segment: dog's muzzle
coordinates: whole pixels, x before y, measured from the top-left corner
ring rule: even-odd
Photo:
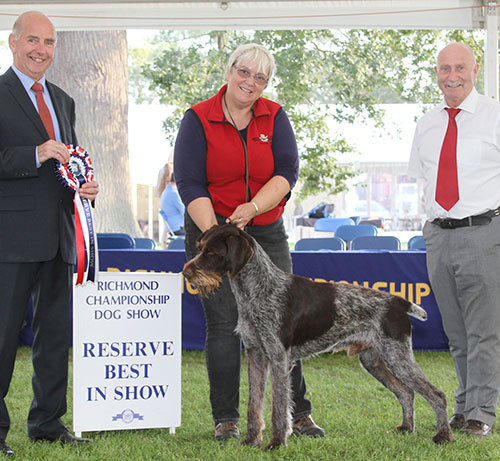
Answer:
[[[208,297],[210,293],[220,286],[222,279],[222,275],[211,272],[206,272],[199,269],[196,265],[194,261],[189,261],[184,266],[182,273],[192,286],[197,289],[198,293],[201,297]]]

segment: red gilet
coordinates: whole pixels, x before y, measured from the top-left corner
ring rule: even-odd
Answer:
[[[214,97],[195,105],[191,109],[196,113],[200,120],[204,130],[207,146],[207,173],[208,189],[215,212],[223,217],[229,217],[237,206],[245,202],[245,155],[243,143],[236,129],[225,119],[222,108],[222,97],[228,86],[224,85]],[[274,159],[271,146],[274,128],[274,119],[281,106],[274,102],[261,97],[255,101],[252,111],[253,115],[247,130],[247,143],[250,195],[248,202],[254,197],[264,184],[272,178],[274,171]],[[274,222],[284,213],[285,199],[277,206],[253,219],[253,225],[266,225]]]

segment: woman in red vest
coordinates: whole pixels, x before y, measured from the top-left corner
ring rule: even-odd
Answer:
[[[238,47],[229,58],[225,76],[227,82],[214,97],[190,107],[182,120],[176,141],[174,157],[175,177],[181,198],[185,205],[186,256],[190,260],[197,252],[195,242],[200,233],[215,225],[230,222],[245,230],[257,240],[278,267],[288,272],[292,272],[292,263],[282,216],[287,198],[298,177],[298,155],[296,141],[289,119],[280,105],[261,96],[275,72],[274,57],[263,47],[256,44],[245,44]],[[207,326],[206,353],[212,411],[215,424],[215,438],[221,440],[238,437],[241,344],[238,335],[234,332],[237,322],[237,307],[227,279],[209,298],[202,299]],[[316,425],[311,418],[312,404],[305,397],[306,388],[302,373],[302,363],[297,362],[291,374],[294,406],[293,430],[298,435],[323,436],[325,431]]]

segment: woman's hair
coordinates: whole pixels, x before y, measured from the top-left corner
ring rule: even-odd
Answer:
[[[160,197],[162,193],[171,179],[173,175],[173,166],[172,162],[168,162],[164,165],[162,175],[157,186],[157,193]]]
[[[226,67],[226,76],[228,76],[233,66],[243,63],[251,64],[256,63],[258,67],[257,72],[261,72],[265,74],[269,81],[271,80],[275,72],[276,67],[273,55],[263,46],[255,43],[241,44],[234,50],[230,57]]]

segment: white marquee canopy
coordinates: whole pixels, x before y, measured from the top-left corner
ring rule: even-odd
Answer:
[[[292,0],[272,1],[263,0],[245,1],[238,0],[216,1],[190,0],[186,1],[158,0],[143,1],[139,0],[109,0],[101,2],[94,0],[44,0],[37,2],[22,0],[0,0],[0,29],[10,29],[14,19],[20,12],[33,9],[42,11],[51,17],[58,30],[93,30],[134,28],[173,29],[207,28],[214,29],[269,29],[320,28],[415,28],[438,29],[464,28],[471,29],[484,27],[487,14],[487,4],[497,5],[497,1],[475,0],[374,0],[296,1]]]
[[[48,15],[59,30],[159,29],[214,29],[219,30],[240,29],[372,28],[409,29],[486,29],[486,82],[487,94],[498,99],[498,0],[345,0],[323,1],[310,0],[300,1],[289,0],[269,1],[265,0],[243,1],[239,0],[217,1],[190,0],[186,1],[158,0],[143,1],[139,0],[109,0],[102,2],[95,0],[44,0],[37,2],[25,0],[0,0],[0,30],[10,30],[16,17],[23,11],[38,10]]]

